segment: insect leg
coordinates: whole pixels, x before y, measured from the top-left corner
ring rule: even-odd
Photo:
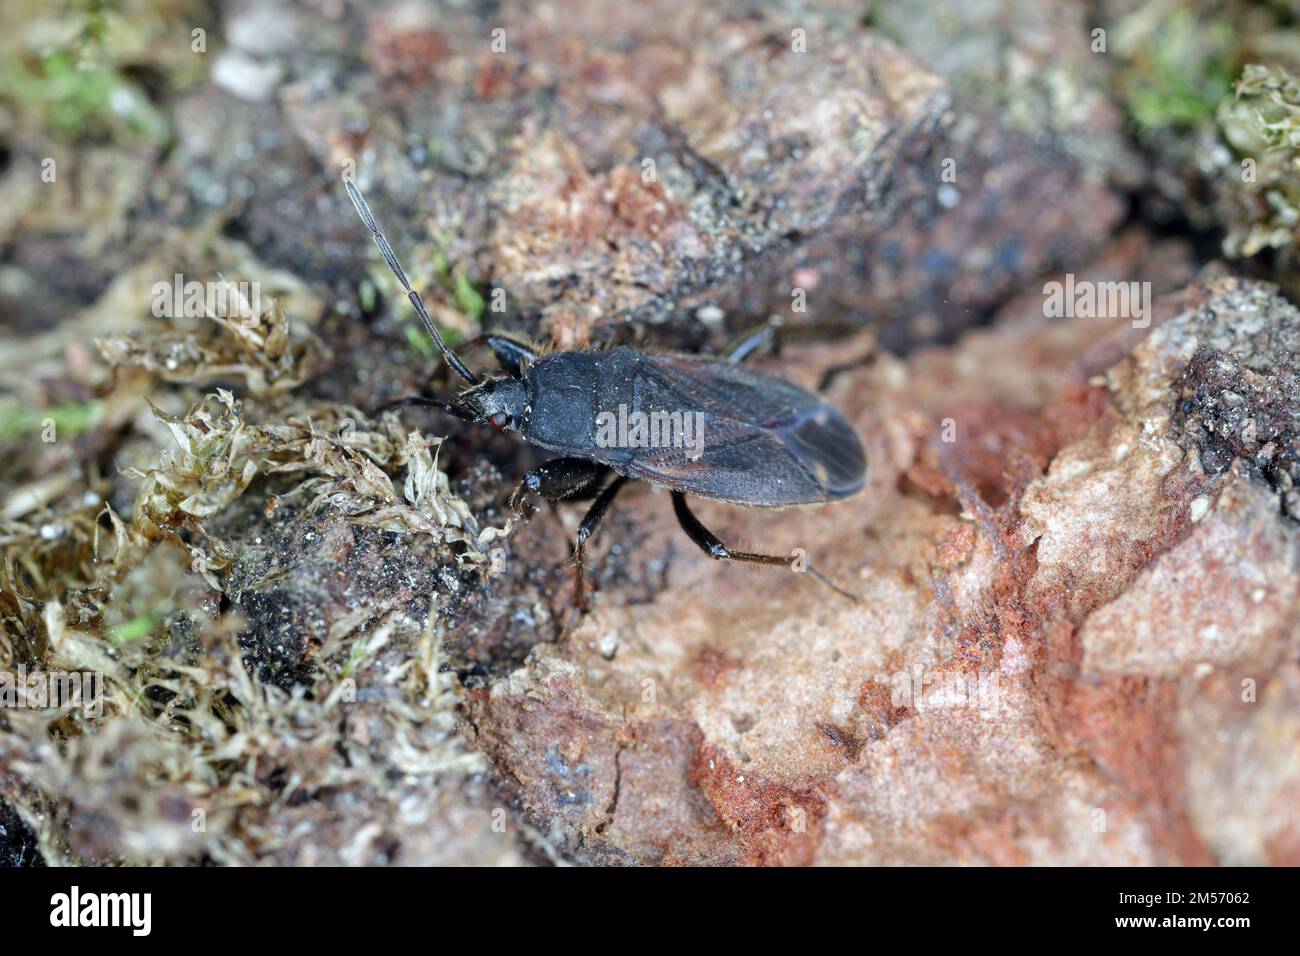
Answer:
[[[729,360],[738,363],[743,362],[759,351],[774,346],[776,341],[776,329],[770,325],[766,325],[747,334],[730,348],[726,355]]]
[[[609,471],[606,465],[577,458],[557,458],[542,464],[527,472],[509,499],[510,506],[517,512],[522,514],[522,504],[527,494],[532,493],[550,501],[557,501],[584,497],[584,493],[594,494],[599,481]]]
[[[798,555],[787,557],[731,550],[721,540],[702,524],[690,509],[683,494],[679,492],[672,492],[673,506],[680,525],[691,540],[707,554],[716,560],[730,560],[772,566],[793,567],[799,559]],[[857,602],[858,597],[837,586],[808,563],[805,570],[821,583],[850,600]]]
[[[460,349],[467,350],[485,344],[491,349],[502,368],[514,377],[519,377],[525,367],[536,359],[540,352],[539,348],[526,340],[506,333],[494,332],[479,335],[461,344]]]
[[[599,526],[615,497],[628,480],[626,476],[619,475],[602,490],[582,520],[577,535],[574,556],[576,569],[575,576],[575,597],[579,606],[585,609],[587,604],[585,580],[584,550],[587,541]]]
[[[827,390],[837,376],[871,364],[878,358],[878,354],[873,346],[864,356],[849,362],[832,366],[824,372],[817,386],[817,391],[822,394]]]
[[[520,377],[525,366],[532,363],[537,358],[537,349],[528,343],[512,337],[494,333],[485,336],[485,341],[505,370],[515,377]]]

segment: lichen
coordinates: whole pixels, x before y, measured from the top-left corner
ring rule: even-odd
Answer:
[[[1224,102],[1218,114],[1223,133],[1239,159],[1237,174],[1225,178],[1223,191],[1229,229],[1224,244],[1229,255],[1252,256],[1267,248],[1282,249],[1294,244],[1300,220],[1300,78],[1282,67],[1248,63],[1235,85],[1235,97]]]

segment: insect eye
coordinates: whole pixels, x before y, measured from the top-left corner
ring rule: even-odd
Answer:
[[[504,430],[509,422],[509,416],[503,412],[497,412],[489,417],[488,422],[491,427],[497,430]]]

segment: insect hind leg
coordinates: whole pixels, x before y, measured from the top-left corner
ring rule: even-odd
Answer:
[[[770,566],[782,566],[793,570],[800,558],[797,554],[788,557],[733,550],[729,548],[700,521],[691,510],[683,493],[674,491],[672,495],[674,510],[679,523],[685,533],[705,553],[716,560],[726,560]],[[856,603],[860,598],[838,586],[810,564],[805,564],[805,570],[815,579],[837,593]]]
[[[771,325],[765,325],[755,330],[749,332],[729,348],[726,355],[727,359],[733,362],[742,363],[761,351],[775,350],[778,344],[776,329]]]

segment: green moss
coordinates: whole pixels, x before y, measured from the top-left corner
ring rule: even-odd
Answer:
[[[406,339],[411,348],[423,356],[431,358],[435,355],[436,348],[432,338],[426,331],[417,324],[412,323],[405,326],[404,331]]]
[[[415,319],[404,327],[404,334],[409,346],[423,356],[431,358],[437,355],[437,348],[432,338]],[[464,341],[464,336],[457,330],[443,327],[440,331],[445,344],[450,348],[454,348]]]
[[[148,637],[153,633],[156,623],[155,619],[149,615],[139,615],[111,630],[109,637],[110,642],[115,646],[119,646]]]
[[[483,297],[463,272],[456,275],[453,291],[456,303],[462,312],[476,320],[480,319],[486,308],[486,303]]]
[[[451,282],[451,265],[448,259],[444,253],[440,251],[435,251],[433,259],[434,271],[439,283],[445,287],[449,286]]]
[[[164,142],[168,134],[167,122],[138,87],[116,69],[82,59],[77,62],[69,51],[60,50],[44,55],[32,69],[10,60],[0,67],[0,87],[6,97],[40,115],[53,134],[69,142],[99,139],[111,139],[120,134],[154,143]]]
[[[422,328],[411,304],[401,292],[387,268],[381,263],[372,267],[369,276],[361,282],[362,307],[369,311],[375,304],[377,290],[384,290],[391,300],[394,312],[404,323],[403,334],[409,346],[422,356],[431,357],[436,354],[436,348],[431,336]],[[433,254],[433,271],[438,286],[448,294],[459,311],[477,322],[486,313],[486,300],[465,272],[454,270],[444,253],[438,251]],[[455,329],[443,327],[439,330],[448,346],[453,347],[463,341],[464,336]],[[429,292],[424,292],[423,297],[429,302]]]
[[[1168,129],[1191,127],[1213,116],[1221,100],[1230,93],[1233,75],[1229,56],[1236,39],[1232,25],[1221,21],[1204,21],[1189,9],[1179,8],[1163,19],[1150,38],[1151,45],[1143,62],[1129,72],[1131,85],[1127,99],[1131,115],[1141,135],[1151,138]]]
[[[12,405],[0,411],[0,439],[14,438],[40,431],[44,428],[47,420],[53,423],[57,436],[70,437],[93,428],[102,419],[104,408],[102,402],[96,400],[84,403],[68,403],[41,410],[30,409]]]
[[[373,312],[377,302],[377,291],[374,283],[367,278],[362,280],[359,287],[359,296],[361,307],[365,313],[369,313]]]

